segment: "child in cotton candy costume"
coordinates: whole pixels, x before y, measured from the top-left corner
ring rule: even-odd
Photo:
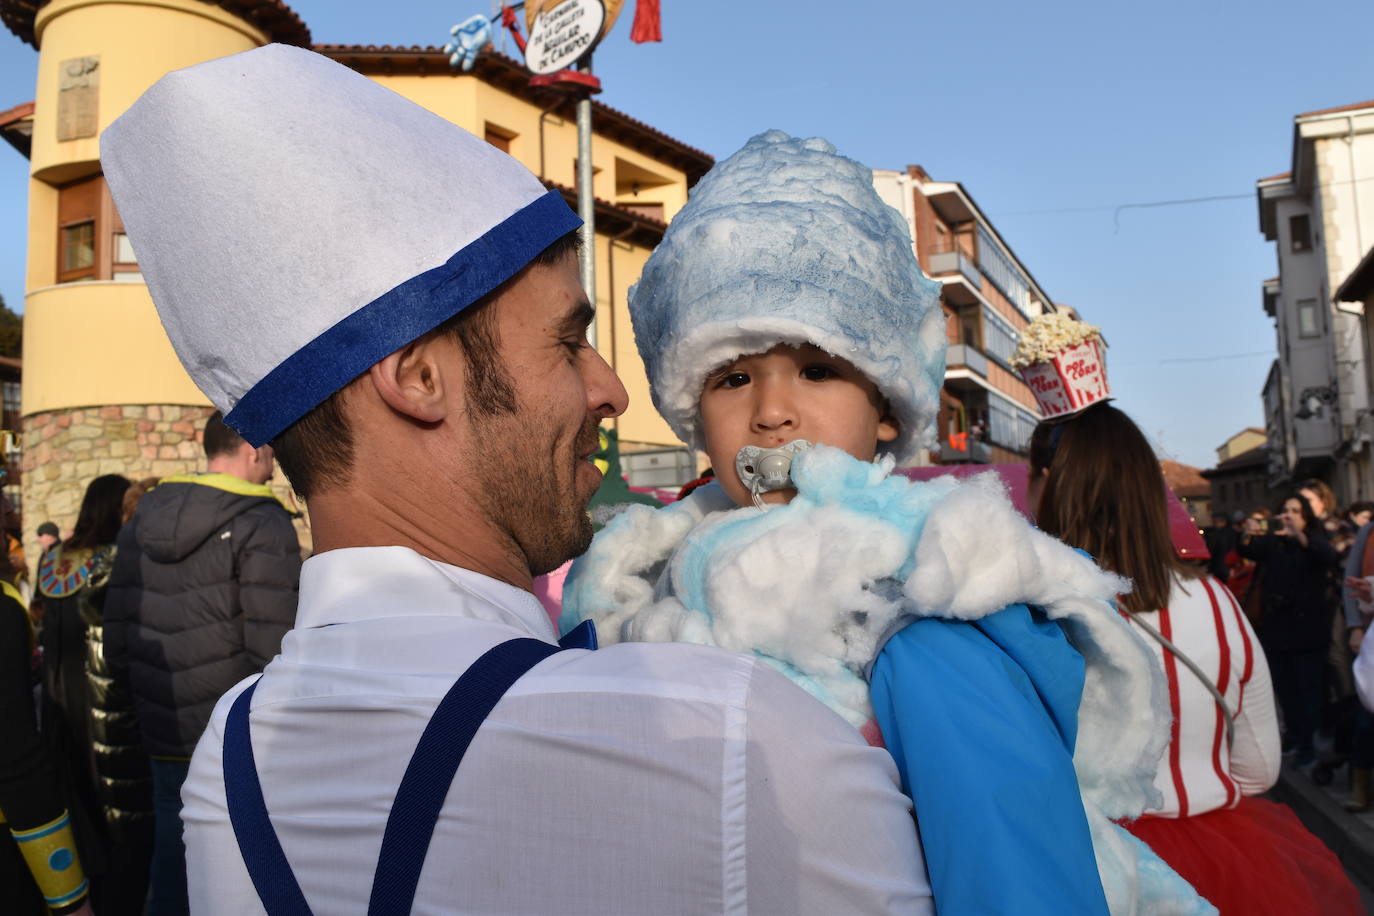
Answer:
[[[941,912],[1092,913],[1213,913],[1185,882],[1110,819],[1136,817],[1154,798],[1153,773],[1168,736],[1167,700],[1154,658],[1109,605],[1129,585],[1023,521],[991,474],[963,484],[944,478],[918,484],[890,472],[931,443],[946,341],[937,285],[920,274],[902,218],[877,198],[870,171],[819,139],[799,140],[776,131],[757,136],[700,181],[630,293],[630,309],[656,407],[683,441],[710,454],[718,479],[662,510],[633,506],[612,520],[574,566],[564,592],[563,628],[594,619],[602,641],[685,641],[758,654],[892,753],[915,810],[936,905]],[[772,446],[803,439],[818,443],[793,458],[791,500],[757,509],[735,470],[734,453],[741,445]]]

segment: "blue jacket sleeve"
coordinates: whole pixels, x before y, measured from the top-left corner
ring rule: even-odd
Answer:
[[[874,664],[871,691],[873,706],[885,742],[900,771],[904,790],[912,797],[937,910],[941,914],[1104,914],[1108,912],[1072,760],[1075,716],[1082,687],[1083,663],[1057,626],[1017,604],[977,623],[922,617],[891,638]]]

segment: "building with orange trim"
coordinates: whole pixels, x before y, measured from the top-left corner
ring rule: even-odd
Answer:
[[[1041,415],[1031,390],[1009,363],[1023,329],[1039,315],[1067,308],[1054,304],[961,183],[935,180],[918,164],[901,171],[875,170],[875,184],[882,198],[906,217],[921,270],[940,283],[949,347],[938,421],[939,452],[931,456],[936,463],[1013,463],[1023,461],[1028,440]]]
[[[28,253],[24,301],[23,502],[30,517],[71,528],[86,482],[102,473],[163,477],[200,467],[198,432],[211,407],[180,366],[163,331],[100,170],[99,134],[165,72],[274,42],[311,47],[307,24],[280,0],[0,0],[0,22],[39,51],[36,97],[0,112],[0,135],[29,160]],[[647,452],[646,465],[673,451],[686,454],[653,408],[631,330],[625,295],[695,181],[713,165],[712,157],[612,107],[593,102],[597,348],[625,380],[632,407],[614,423],[625,453]],[[328,44],[314,48],[504,149],[575,204],[576,131],[572,97],[556,89],[530,86],[528,72],[517,62],[488,50],[470,73],[453,70],[439,48]],[[689,455],[682,481],[696,475]]]

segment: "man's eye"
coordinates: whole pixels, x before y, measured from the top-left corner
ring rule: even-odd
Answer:
[[[566,339],[562,342],[564,347],[575,356],[580,351],[589,345],[585,337],[579,337]]]
[[[820,381],[831,378],[836,376],[837,374],[833,368],[827,365],[821,364],[815,364],[805,367],[802,371],[802,377],[811,381]]]

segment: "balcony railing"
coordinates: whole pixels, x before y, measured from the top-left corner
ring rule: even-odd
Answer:
[[[982,276],[975,262],[959,249],[954,251],[936,252],[929,255],[928,260],[932,277],[944,274],[959,273],[972,287],[982,290]]]
[[[988,360],[984,354],[972,346],[963,343],[947,347],[946,368],[965,367],[986,378],[988,374]]]

